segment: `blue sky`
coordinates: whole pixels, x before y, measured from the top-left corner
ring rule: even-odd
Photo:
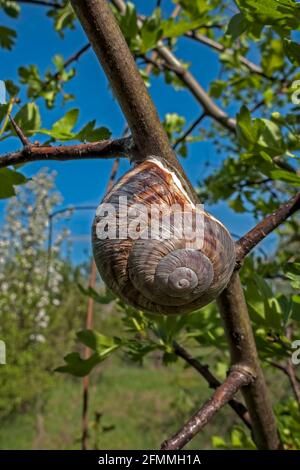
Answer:
[[[20,18],[15,22],[0,12],[0,24],[17,28],[18,34],[17,43],[11,52],[0,49],[0,79],[12,79],[17,81],[18,75],[17,70],[20,65],[37,64],[42,74],[50,66],[52,57],[58,53],[67,58],[86,44],[87,40],[78,24],[73,32],[67,29],[64,40],[53,30],[52,21],[46,17],[44,8],[23,4]],[[80,60],[76,66],[76,76],[65,88],[67,92],[75,94],[76,99],[64,106],[60,105],[49,111],[39,102],[42,115],[43,127],[48,127],[68,110],[75,107],[80,109],[79,128],[91,119],[97,119],[97,124],[108,127],[112,132],[114,137],[120,136],[124,128],[124,119],[118,105],[110,92],[107,80],[92,50],[89,50]],[[62,193],[64,201],[62,207],[77,205],[97,205],[103,195],[113,161],[91,160],[74,162],[48,162],[46,166],[57,172],[56,183],[58,190]],[[176,92],[164,84],[163,79],[159,78],[153,84],[150,91],[162,119],[166,113],[177,113],[186,117],[187,125],[195,120],[201,113],[201,109],[186,90]],[[179,57],[193,64],[191,70],[199,79],[203,87],[207,89],[209,82],[218,76],[219,66],[216,54],[206,47],[186,39],[181,42],[176,52]],[[210,170],[205,165],[208,159],[213,166],[219,166],[221,157],[217,155],[210,141],[190,145],[189,157],[181,162],[194,185],[200,183],[208,175]],[[89,233],[93,215],[93,211],[76,213],[68,224],[72,234],[73,243],[72,256],[75,262],[85,261],[90,253]],[[242,234],[253,226],[253,220],[247,215],[234,214],[224,202],[215,206],[206,208],[227,225],[230,231],[236,234]],[[15,139],[10,139],[0,144],[0,154],[19,148],[19,142]],[[29,177],[46,165],[38,162],[23,167],[22,171]],[[156,2],[151,0],[145,1],[138,0],[134,2],[142,13],[151,10]],[[5,210],[5,200],[0,205],[0,224]],[[120,174],[129,167],[126,161],[121,163]],[[170,2],[163,2],[168,8],[172,6]],[[26,97],[21,94],[22,102],[26,102]]]

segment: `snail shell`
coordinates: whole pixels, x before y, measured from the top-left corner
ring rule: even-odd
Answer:
[[[216,298],[227,285],[235,265],[235,253],[234,242],[224,225],[193,202],[179,175],[159,157],[150,157],[124,175],[104,198],[98,209],[93,225],[92,236],[93,251],[96,264],[102,278],[108,287],[118,296],[132,306],[151,313],[172,314],[188,313],[207,304]],[[104,232],[109,232],[107,217],[103,212],[103,204],[111,204],[115,211],[115,219],[108,222],[115,228],[115,238],[105,237]],[[196,223],[200,221],[201,236],[192,238],[187,230],[182,233],[182,226],[178,221],[189,220],[188,226],[192,235],[200,227]],[[135,223],[139,215],[137,231],[138,236],[132,236],[122,230]],[[150,228],[159,218],[158,230],[153,237]],[[127,199],[127,212],[119,201]],[[159,206],[159,214],[149,208]],[[131,212],[129,208],[135,208],[137,204],[141,206]],[[142,208],[147,208],[146,214]]]

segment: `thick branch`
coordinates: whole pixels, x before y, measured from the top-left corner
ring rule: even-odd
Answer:
[[[274,230],[281,224],[290,216],[296,212],[300,207],[300,191],[292,198],[287,202],[281,206],[274,212],[268,216],[264,219],[251,230],[242,237],[240,239],[236,244],[237,258],[237,265],[239,265],[247,254],[261,241],[270,233]]]
[[[129,137],[113,140],[106,140],[92,143],[72,145],[54,146],[34,145],[26,146],[22,149],[18,151],[10,153],[0,157],[0,168],[37,161],[46,161],[53,160],[62,161],[88,159],[99,159],[119,157],[130,157],[131,151],[132,139]]]
[[[147,91],[142,78],[138,72],[135,62],[111,10],[106,1],[102,0],[72,0],[71,2],[78,17],[91,43],[93,48],[107,75],[115,95],[119,101],[132,133],[134,141],[141,156],[146,156],[150,154],[163,155],[171,160],[176,161],[169,144],[167,136],[162,127],[155,107]]]
[[[213,417],[218,411],[232,399],[239,389],[252,382],[253,378],[251,374],[247,370],[237,369],[233,369],[226,380],[215,392],[211,398],[176,434],[162,444],[161,449],[164,450],[175,450],[182,449]]]
[[[254,372],[256,377],[253,382],[242,390],[251,419],[254,441],[259,449],[279,449],[281,446],[277,430],[275,418],[272,410],[272,406],[263,374],[260,366],[251,324],[245,299],[238,272],[234,272],[230,282],[227,287],[221,294],[218,299],[218,305],[223,319],[225,332],[229,343],[231,355],[231,364],[247,364]]]
[[[175,342],[173,343],[174,349],[174,353],[179,357],[180,357],[188,364],[198,371],[200,375],[204,378],[209,385],[210,388],[217,389],[222,383],[212,374],[207,365],[202,365],[198,360],[193,357],[181,346]],[[228,402],[229,405],[236,413],[246,425],[250,429],[252,429],[251,424],[251,420],[247,408],[241,403],[234,399],[233,399]]]
[[[169,143],[167,135],[160,122],[158,114],[153,102],[148,92],[124,37],[114,16],[111,9],[106,0],[71,0],[72,5],[108,78],[114,93],[123,111],[131,131],[135,146],[134,153],[134,161],[142,161],[150,155],[157,155],[169,161],[183,177],[191,197],[196,201],[197,197],[189,180],[186,176]]]

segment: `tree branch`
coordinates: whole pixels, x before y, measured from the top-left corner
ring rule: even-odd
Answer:
[[[71,0],[72,5],[108,78],[113,91],[124,113],[134,141],[133,156],[134,161],[142,161],[150,155],[157,155],[169,161],[183,177],[190,195],[192,199],[196,200],[196,196],[190,181],[186,176],[169,143],[167,135],[160,122],[157,111],[137,67],[133,57],[111,9],[106,0]]]
[[[204,405],[201,408],[176,434],[169,439],[163,442],[161,449],[164,450],[178,450],[183,448],[213,417],[219,410],[231,400],[237,392],[239,390],[243,387],[250,384],[253,380],[253,376],[245,369],[232,369],[224,383],[217,389],[209,401]]]
[[[21,150],[9,153],[0,157],[0,168],[37,161],[49,161],[51,160],[62,161],[88,159],[100,159],[120,157],[128,157],[131,155],[132,141],[131,137],[124,138],[113,140],[105,140],[97,142],[84,144],[55,146],[35,145],[26,146]]]
[[[208,116],[212,117],[217,122],[232,133],[236,133],[236,120],[232,118],[221,108],[215,103],[209,95],[202,87],[193,74],[186,69],[170,49],[165,46],[160,42],[159,48],[155,49],[163,61],[159,64],[153,57],[144,59],[156,66],[160,69],[164,68],[174,72],[178,78],[180,78],[187,88],[201,105]],[[274,157],[274,162],[281,168],[285,169],[287,171],[295,173],[295,169],[280,157]],[[120,13],[124,14],[126,10],[126,3],[122,0],[111,0]],[[140,15],[139,19],[142,24],[143,19]],[[283,79],[281,84],[284,84]]]
[[[17,4],[18,3],[30,4],[32,5],[43,6],[52,8],[57,9],[61,9],[62,7],[62,5],[56,2],[47,1],[39,0],[15,0]]]
[[[236,123],[235,119],[229,117],[212,99],[193,75],[192,73],[187,70],[170,50],[164,46],[161,46],[156,49],[160,57],[165,60],[161,63],[165,68],[174,72],[177,76],[183,82],[203,108],[206,114],[210,116],[231,132],[235,134],[236,127]]]
[[[259,223],[251,230],[242,237],[236,242],[237,262],[237,266],[239,266],[246,255],[261,241],[270,233],[274,230],[290,216],[296,212],[300,207],[300,192],[299,192],[287,202],[281,206],[274,212],[268,216]]]
[[[80,49],[75,53],[68,58],[64,63],[64,68],[65,68],[72,64],[72,63],[76,61],[91,47],[90,43],[88,43]]]
[[[9,118],[12,125],[14,129],[22,144],[26,147],[26,146],[30,146],[30,142],[22,130],[15,121],[13,117],[10,115],[9,114]]]
[[[205,118],[206,114],[204,111],[188,128],[184,133],[184,134],[177,139],[173,146],[174,151],[180,144],[181,143],[185,141],[185,140],[193,131],[202,121]]]
[[[174,161],[175,157],[169,145],[168,138],[161,125],[154,105],[147,91],[142,78],[137,70],[136,64],[111,10],[106,1],[88,0],[72,0],[71,2],[78,17],[108,77],[114,93],[120,104],[125,115],[138,151],[141,157],[151,154],[162,155]]]
[[[191,72],[187,71],[170,49],[169,49],[160,42],[158,47],[155,50],[159,56],[163,59],[162,66],[174,72],[182,81],[201,105],[206,113],[226,128],[231,132],[235,132],[235,120],[229,117],[211,98],[192,74]],[[112,0],[112,2],[120,12],[122,14],[124,14],[127,6],[123,0]],[[143,19],[139,16],[141,23]]]
[[[207,365],[202,365],[198,360],[193,357],[181,346],[175,341],[173,344],[174,349],[174,353],[197,371],[206,381],[209,385],[210,388],[216,389],[221,386],[221,382],[212,374]],[[234,399],[233,399],[228,402],[229,405],[241,419],[244,423],[250,430],[252,429],[250,416],[248,411],[246,407],[241,403]]]
[[[277,449],[281,448],[281,443],[279,437],[270,399],[262,370],[259,363],[256,346],[246,303],[241,283],[238,272],[235,270],[228,285],[217,300],[220,312],[223,319],[224,327],[228,342],[230,347],[231,359],[231,364],[247,364],[254,372],[255,380],[249,385],[242,390],[251,418],[253,433],[253,439],[259,449]]]

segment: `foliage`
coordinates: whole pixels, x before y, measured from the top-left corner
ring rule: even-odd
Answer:
[[[300,5],[294,0],[236,0],[234,9],[231,2],[218,0],[178,0],[171,2],[180,7],[176,15],[167,15],[164,4],[141,17],[134,2],[127,2],[124,16],[114,9],[119,24],[147,85],[167,87],[180,96],[188,96],[188,87],[174,67],[166,65],[155,53],[164,43],[179,57],[183,71],[193,72],[201,84],[201,72],[205,66],[200,60],[192,65],[183,45],[194,40],[194,48],[209,47],[218,55],[218,72],[208,87],[208,97],[236,121],[236,131],[231,132],[207,112],[204,121],[194,127],[190,116],[180,114],[173,102],[165,113],[163,123],[171,143],[177,146],[178,155],[188,158],[192,147],[199,149],[199,168],[209,171],[199,175],[198,194],[206,204],[225,204],[238,215],[244,215],[244,220],[255,220],[271,213],[299,188],[300,115],[299,110],[299,60],[300,56],[299,33]],[[141,365],[156,354],[167,367],[177,366],[176,342],[192,349],[199,360],[212,364],[219,378],[224,379],[229,363],[228,348],[216,305],[212,304],[185,317],[151,317],[124,304],[102,288],[95,290],[86,287],[83,281],[74,292],[72,267],[63,275],[65,267],[59,255],[59,240],[51,269],[49,292],[44,289],[46,215],[57,202],[56,196],[51,195],[51,185],[45,174],[37,176],[44,184],[43,190],[36,178],[28,182],[20,168],[0,169],[0,198],[17,197],[8,207],[8,217],[0,248],[1,272],[1,320],[0,333],[17,344],[12,358],[17,367],[5,368],[5,385],[0,391],[0,410],[10,410],[20,405],[18,391],[23,385],[28,373],[33,387],[28,387],[28,400],[36,395],[37,387],[47,388],[49,376],[44,370],[60,365],[67,348],[72,349],[64,318],[73,326],[72,313],[81,309],[74,300],[79,295],[90,296],[100,305],[99,309],[115,308],[121,319],[115,334],[115,324],[101,324],[94,330],[82,330],[76,335],[80,346],[65,357],[65,364],[58,367],[57,371],[81,377],[91,373],[101,362],[117,355]],[[241,275],[259,354],[267,373],[274,373],[274,365],[285,366],[291,355],[291,342],[300,335],[300,255],[299,216],[295,215],[277,231],[276,241],[265,254],[258,251],[244,262]],[[7,117],[11,110],[17,123],[28,137],[40,136],[45,142],[94,141],[109,138],[110,131],[93,120],[78,128],[79,112],[75,97],[68,90],[70,81],[76,79],[76,64],[57,53],[45,72],[35,64],[18,64],[18,83],[13,83],[10,76],[6,81],[9,103],[0,105],[0,141],[14,137],[15,132]],[[300,449],[299,407],[294,399],[287,399],[288,380],[283,376],[284,385],[278,396],[276,411],[279,429],[286,448]],[[0,25],[0,46],[8,53],[18,40],[17,25],[22,6],[18,2],[1,0],[0,8],[10,21],[9,26]],[[60,8],[45,8],[56,32],[62,37],[77,26],[74,13],[68,1],[59,1]],[[215,434],[211,442],[215,448],[253,449],[254,445],[248,432],[235,424],[228,439]],[[185,389],[172,404],[182,416],[192,409]],[[215,162],[201,156],[202,141],[211,142],[218,155]],[[43,114],[51,109],[59,110],[60,117],[47,129],[43,127]],[[54,330],[64,341],[64,351],[59,355],[58,341],[51,335]],[[82,359],[80,352],[84,345],[93,350],[90,359]],[[63,293],[69,290],[69,305],[62,309]],[[15,110],[15,101],[26,95],[19,110]],[[27,201],[33,194],[36,199],[34,206]],[[56,354],[50,354],[55,344]],[[198,117],[204,110],[199,106]]]
[[[45,171],[41,171],[24,186],[17,190],[7,207],[5,224],[2,228],[0,242],[0,336],[6,343],[8,357],[6,366],[1,368],[0,417],[16,409],[22,408],[38,398],[41,403],[45,398],[45,392],[54,382],[50,372],[62,354],[66,344],[71,345],[75,328],[80,326],[80,315],[82,315],[82,304],[72,288],[74,281],[74,270],[61,258],[60,249],[66,235],[62,232],[55,240],[51,252],[51,265],[45,244],[48,236],[49,215],[60,201],[60,195],[53,190],[53,174],[49,174]]]

